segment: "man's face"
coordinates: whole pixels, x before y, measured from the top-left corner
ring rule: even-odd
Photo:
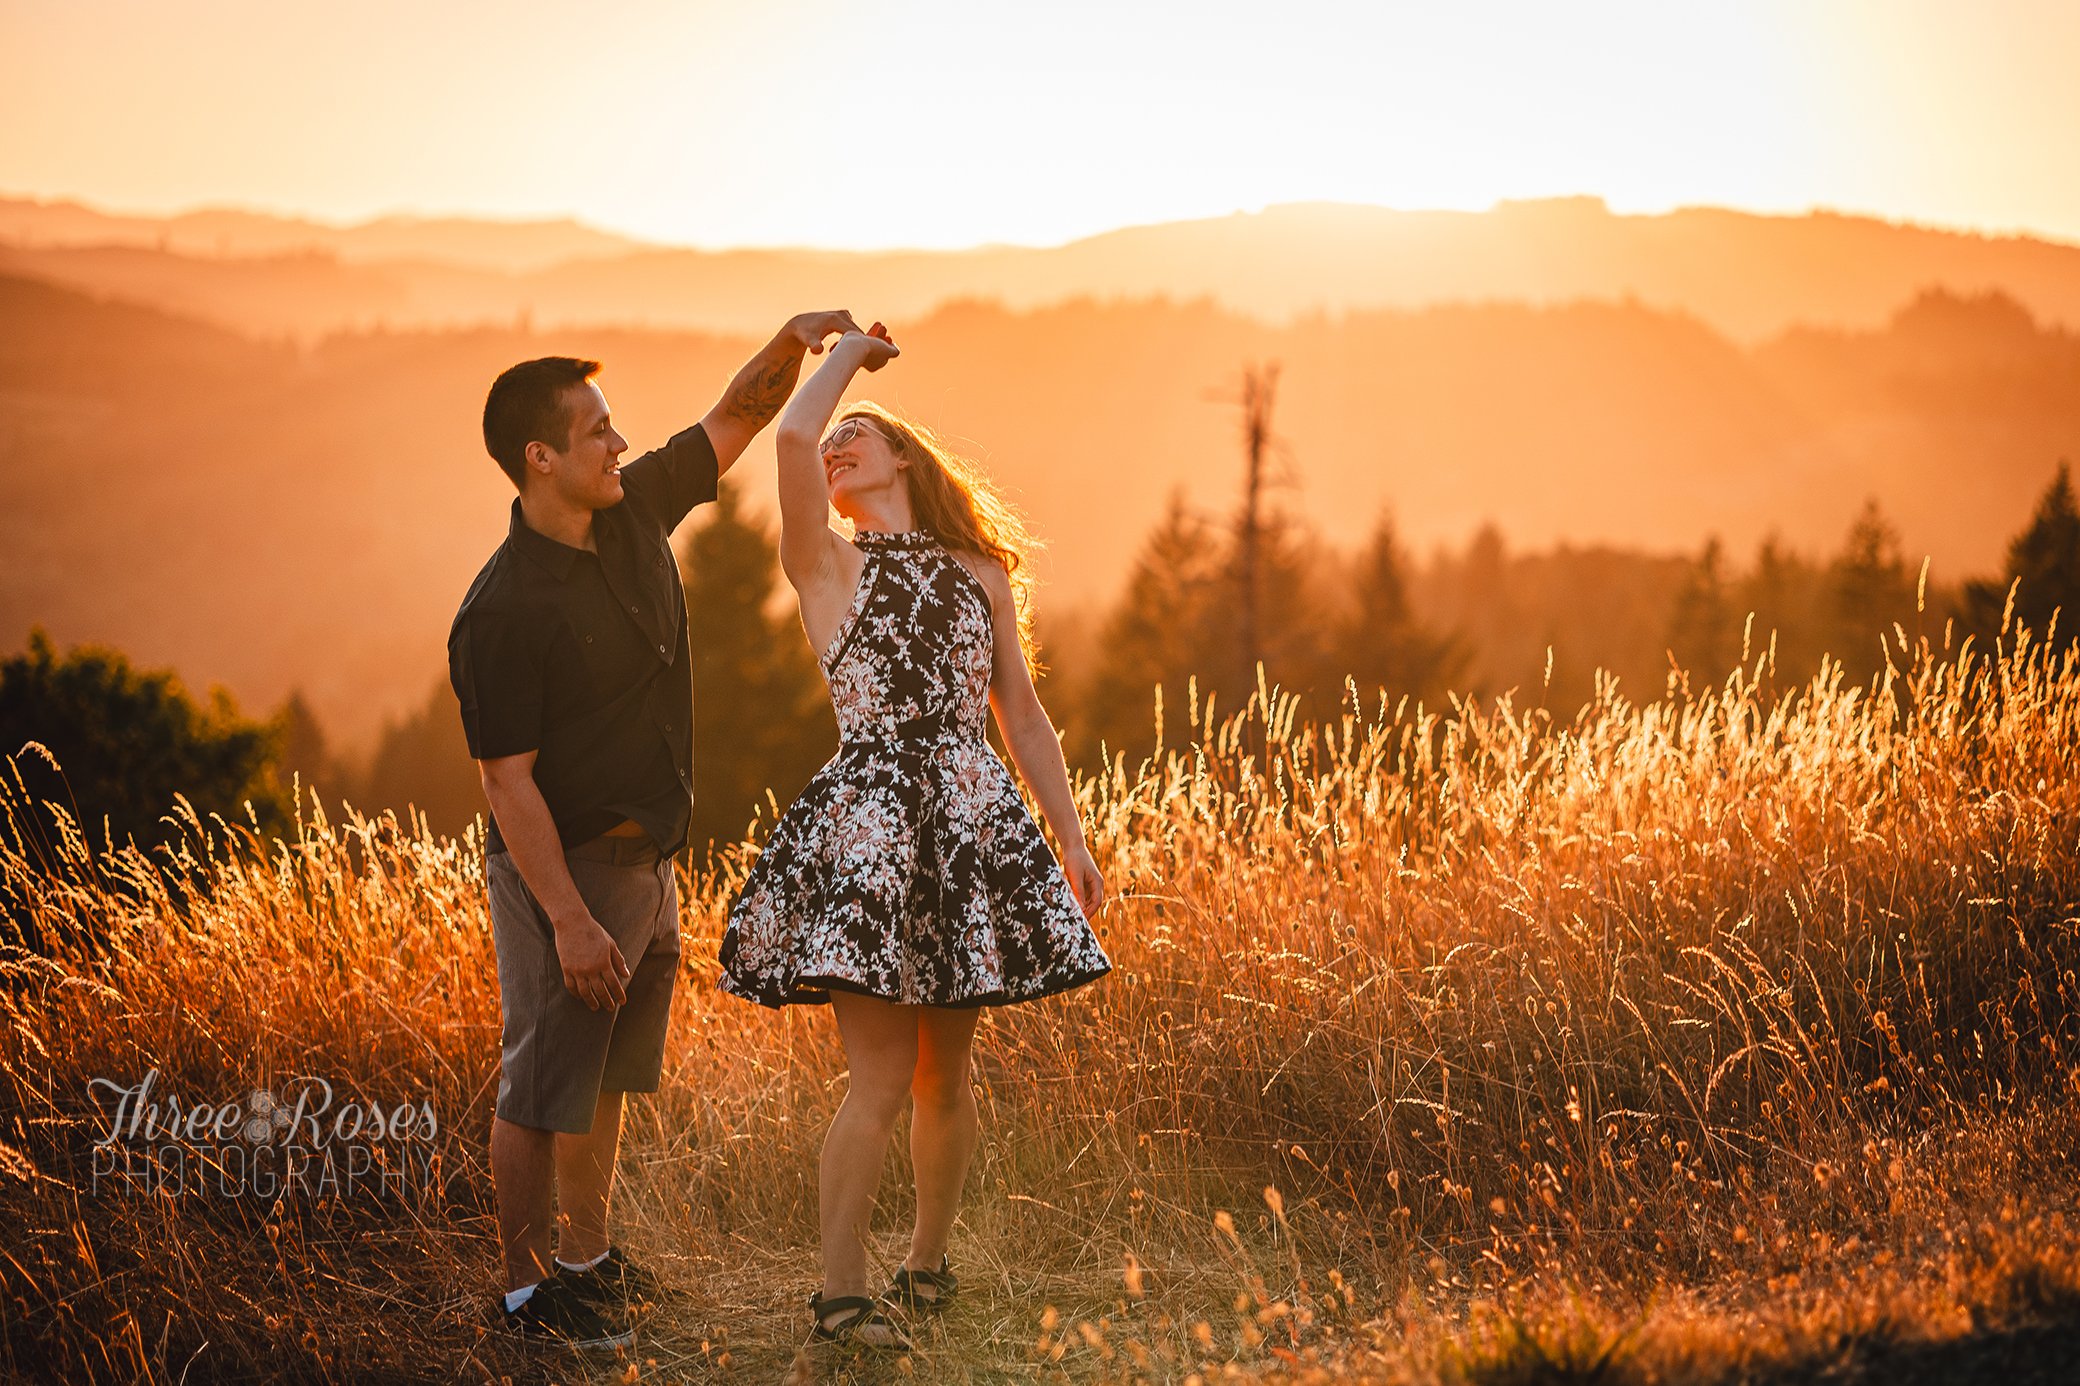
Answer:
[[[618,468],[619,458],[629,445],[613,426],[607,402],[596,383],[588,381],[568,388],[563,399],[570,428],[567,446],[562,451],[543,443],[531,447],[532,454],[537,446],[549,469],[537,483],[551,486],[568,504],[595,511],[620,503],[624,494]]]

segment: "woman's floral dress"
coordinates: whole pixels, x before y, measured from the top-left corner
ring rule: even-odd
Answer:
[[[841,747],[782,816],[733,905],[721,948],[722,990],[770,1006],[827,1002],[834,988],[908,1004],[975,1006],[1026,1001],[1082,985],[1111,967],[1010,775],[985,738],[985,716],[993,661],[989,598],[979,581],[928,533],[861,531],[854,539],[867,561],[850,607],[822,660],[841,736]]]

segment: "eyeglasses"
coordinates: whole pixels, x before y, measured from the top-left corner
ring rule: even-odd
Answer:
[[[820,443],[819,454],[826,454],[851,442],[862,432],[873,433],[891,444],[895,441],[857,416],[843,421]]]

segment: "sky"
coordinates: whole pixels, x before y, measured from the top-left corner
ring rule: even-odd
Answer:
[[[2070,176],[2080,117],[2080,5],[2070,0],[1656,0],[1195,3],[799,0],[787,5],[699,0],[409,0],[319,6],[270,0],[0,0],[0,195],[77,198],[114,211],[158,212],[231,205],[345,221],[392,213],[567,217],[656,240],[704,246],[956,247],[988,243],[1052,244],[1112,228],[1313,200],[1475,210],[1505,199],[1595,193],[1623,212],[1709,203],[1774,213],[1824,207],[1928,223],[2080,240],[2080,180]]]

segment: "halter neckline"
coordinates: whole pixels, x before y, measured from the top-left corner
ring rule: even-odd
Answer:
[[[865,548],[920,549],[940,547],[938,539],[927,530],[921,529],[906,531],[886,531],[862,529],[855,533],[853,542]]]

